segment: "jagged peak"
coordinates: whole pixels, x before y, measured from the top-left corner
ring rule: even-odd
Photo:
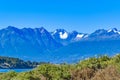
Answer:
[[[9,26],[5,29],[19,29],[13,26]]]
[[[43,27],[39,27],[41,28],[34,28],[33,30],[37,32],[44,33],[45,32],[49,32]]]
[[[109,29],[108,32],[117,32],[119,30],[116,28],[111,28],[113,29]]]
[[[54,31],[61,32],[68,32],[64,29],[57,29]]]
[[[48,32],[44,27],[40,27],[40,29],[39,27],[40,33]]]
[[[74,30],[75,31],[73,31],[70,33],[78,34],[78,32]]]
[[[65,34],[63,33],[68,34],[68,32],[64,29],[57,29],[53,31],[52,34],[53,35],[57,33],[58,34]]]
[[[91,34],[97,34],[95,33],[99,34],[107,32],[107,30],[103,29],[99,29],[95,31]]]
[[[47,30],[43,27],[38,28],[41,30]]]
[[[19,33],[21,32],[20,29],[17,28],[13,26],[7,26],[9,27],[2,29],[4,30],[13,31]]]

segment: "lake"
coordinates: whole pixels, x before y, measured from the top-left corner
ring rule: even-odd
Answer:
[[[33,70],[31,69],[0,69],[0,73],[12,71],[19,72],[25,72]]]

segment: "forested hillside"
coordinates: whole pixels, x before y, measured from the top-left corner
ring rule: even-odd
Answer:
[[[28,68],[33,68],[42,63],[28,61],[24,61],[18,58],[6,57],[0,56],[0,68],[7,68],[5,69],[10,68],[15,68],[13,69],[17,68],[19,69]]]

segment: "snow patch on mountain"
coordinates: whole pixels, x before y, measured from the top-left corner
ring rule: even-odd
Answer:
[[[111,29],[110,28],[107,32],[109,33],[112,32],[120,34],[120,31],[119,31],[115,28]]]
[[[109,29],[108,32],[111,32],[112,31],[116,33],[118,31],[115,29]]]
[[[84,35],[85,34],[77,34],[76,38],[82,38]]]
[[[68,33],[67,32],[61,33],[63,32],[58,33],[60,34],[60,38],[63,39],[67,39],[68,37]]]
[[[86,38],[90,35],[87,34],[83,37]]]
[[[52,33],[55,34],[57,31],[56,30]]]
[[[115,32],[119,34],[120,34],[120,31]]]

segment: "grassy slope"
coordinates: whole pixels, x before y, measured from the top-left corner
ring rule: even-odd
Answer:
[[[68,65],[69,64],[59,64],[61,65],[53,64],[42,64],[36,68],[32,71],[27,72],[17,73],[12,71],[7,73],[1,73],[0,76],[0,80],[119,80],[120,78],[120,54],[118,55],[117,55],[113,57],[112,58],[107,56],[103,56],[96,58],[92,58],[85,60],[78,62],[80,63]]]

